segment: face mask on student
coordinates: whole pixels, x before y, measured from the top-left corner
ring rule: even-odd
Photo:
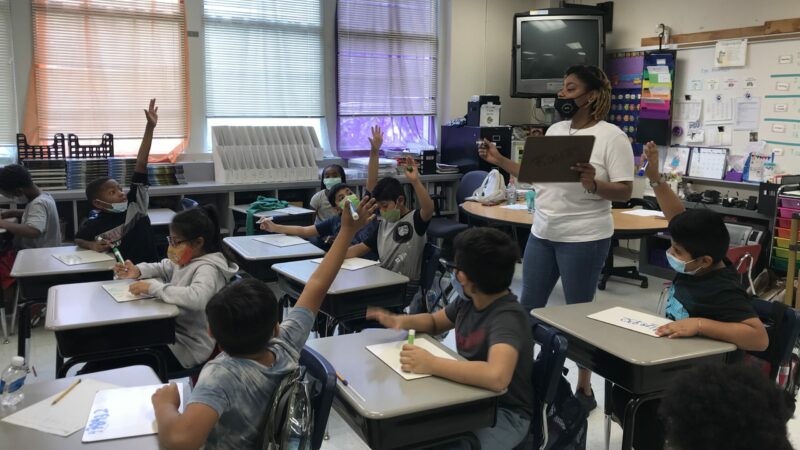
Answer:
[[[380,216],[382,218],[388,222],[395,222],[399,221],[401,217],[401,213],[400,209],[396,207],[392,209],[381,211]]]
[[[342,183],[342,181],[340,177],[336,177],[334,178],[325,178],[323,179],[323,183],[326,189],[329,190],[335,186],[336,185]]]
[[[455,272],[452,273],[451,285],[457,294],[461,297],[465,299],[472,299],[466,294],[465,293],[463,285],[459,282]]]
[[[100,200],[97,200],[110,206],[110,208],[104,209],[108,212],[117,213],[125,213],[128,207],[128,202],[121,202],[111,203]]]
[[[694,271],[686,271],[686,265],[696,260],[698,258],[688,261],[684,261],[680,260],[674,256],[671,252],[667,251],[666,254],[667,259],[671,267],[677,272],[683,274],[689,275],[693,275],[697,273],[699,269]]]
[[[167,250],[167,256],[170,261],[179,266],[184,266],[189,263],[192,259],[192,249],[186,242],[182,242],[177,245],[170,244]]]
[[[345,197],[345,198],[341,200],[338,206],[343,210],[347,209],[346,208],[346,203],[349,199],[350,204],[355,208],[357,209],[358,208],[360,203],[360,199],[354,194],[350,194]]]

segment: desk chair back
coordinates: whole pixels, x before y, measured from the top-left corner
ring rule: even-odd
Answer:
[[[739,275],[747,277],[747,287],[749,293],[754,294],[754,288],[753,284],[752,271],[756,264],[761,251],[761,244],[756,244],[730,248],[726,255],[727,259],[732,263],[734,268]]]
[[[332,365],[323,357],[318,353],[306,345],[302,350],[300,356],[300,364],[306,368],[307,374],[317,380],[321,383],[321,389],[318,395],[312,398],[313,416],[313,421],[312,450],[318,450],[321,446],[324,437],[328,419],[336,389],[336,373]]]
[[[765,361],[769,364],[769,372],[770,379],[776,379],[781,366],[789,363],[792,357],[792,353],[800,335],[800,312],[780,302],[771,302],[753,297],[752,304],[757,314],[767,328],[770,340],[769,346],[762,352],[747,352],[751,355]]]
[[[435,199],[436,213],[429,225],[427,233],[430,240],[442,239],[446,242],[452,239],[457,234],[467,228],[466,220],[461,212],[461,205],[467,197],[471,196],[480,185],[488,173],[487,172],[478,170],[469,172],[463,176],[456,191],[456,201],[459,212],[459,221],[444,217],[440,215],[439,201],[444,199],[445,195],[437,195]]]
[[[474,191],[480,186],[484,179],[488,174],[488,172],[481,170],[475,170],[467,173],[463,176],[456,191],[456,201],[458,205],[461,205],[467,197],[473,195]]]

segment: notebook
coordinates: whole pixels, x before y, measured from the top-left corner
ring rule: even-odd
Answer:
[[[86,250],[84,251],[78,251],[71,253],[63,253],[53,254],[52,256],[68,266],[101,262],[114,262],[115,258],[109,253],[101,253],[90,250]]]
[[[307,243],[307,241],[299,237],[295,236],[289,236],[282,234],[274,234],[270,235],[255,237],[254,240],[264,243],[279,247],[284,247],[296,245],[303,244]]]
[[[428,374],[417,374],[405,372],[401,369],[400,358],[400,353],[407,340],[387,343],[370,345],[366,347],[367,349],[406,380],[412,380],[432,376]],[[421,336],[417,336],[413,344],[428,351],[434,356],[454,360],[457,359],[427,339],[427,337]]]
[[[119,303],[138,300],[155,298],[154,296],[149,294],[135,295],[129,291],[130,282],[126,281],[120,281],[122,282],[111,283],[102,285],[102,287],[107,293],[113,297],[115,301]],[[146,280],[138,280],[141,281],[148,281]]]
[[[149,385],[145,386],[101,390],[96,394],[87,419],[83,435],[82,442],[92,442],[146,435],[157,434],[157,427],[151,397],[155,391],[164,385]],[[178,391],[182,400],[178,412],[182,412],[184,403],[183,383],[177,383]]]

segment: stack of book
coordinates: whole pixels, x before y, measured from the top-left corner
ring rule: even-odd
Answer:
[[[179,164],[152,164],[148,166],[148,174],[149,184],[152,186],[166,186],[184,184],[188,184],[185,178],[183,165]]]
[[[52,190],[62,190],[67,189],[67,180],[66,161],[62,159],[53,159],[37,160],[29,159],[22,162],[30,173],[33,181],[38,187],[45,191]]]
[[[73,159],[66,159],[67,171],[67,189],[85,189],[87,184],[98,178],[109,176],[109,164],[107,158],[81,159]]]
[[[133,174],[135,170],[136,158],[126,157],[108,157],[109,167],[109,171],[108,175],[116,180],[121,186],[126,187],[130,185]]]

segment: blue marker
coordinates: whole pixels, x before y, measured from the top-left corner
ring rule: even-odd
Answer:
[[[647,168],[649,161],[647,158],[640,168],[639,173],[638,171],[638,176],[644,176],[645,172],[646,167]]]

